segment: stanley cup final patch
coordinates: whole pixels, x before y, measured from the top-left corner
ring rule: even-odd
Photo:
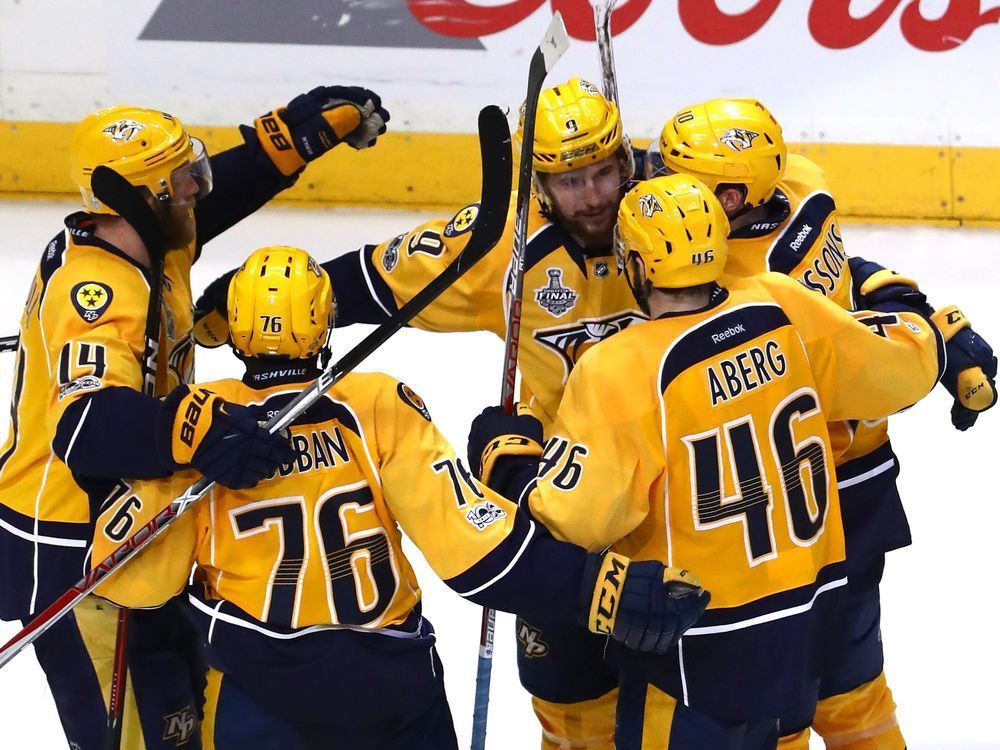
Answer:
[[[560,317],[574,307],[579,293],[562,284],[563,269],[559,268],[548,268],[547,272],[549,280],[547,285],[534,291],[536,303],[556,318]]]
[[[88,281],[79,283],[73,287],[70,294],[72,303],[82,319],[89,323],[94,323],[101,317],[108,308],[113,298],[113,293],[110,287],[100,282]]]

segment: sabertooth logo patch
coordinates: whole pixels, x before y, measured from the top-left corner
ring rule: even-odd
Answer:
[[[731,128],[722,134],[720,141],[728,146],[735,151],[741,152],[751,147],[754,139],[759,136],[759,133],[739,128]]]
[[[662,206],[653,194],[644,194],[639,199],[639,205],[640,211],[645,218],[651,218],[656,212],[663,212]]]
[[[549,652],[549,645],[541,639],[542,631],[530,625],[519,617],[517,620],[517,638],[523,655],[527,658],[536,658],[546,656]]]
[[[474,225],[479,213],[479,204],[470,204],[459,211],[446,226],[443,233],[444,236],[450,238],[460,235],[470,230]]]
[[[397,393],[402,401],[415,410],[428,421],[432,421],[428,410],[420,396],[415,393],[410,387],[400,382],[397,387]]]
[[[559,268],[549,268],[547,272],[549,281],[547,285],[534,291],[535,299],[538,305],[555,317],[560,317],[573,308],[579,295],[576,291],[562,285],[562,276],[563,270]]]
[[[506,517],[506,512],[490,501],[484,501],[476,504],[466,513],[466,520],[480,532],[484,530],[493,523]]]
[[[193,709],[189,705],[177,712],[163,716],[165,728],[163,736],[164,741],[173,740],[178,748],[183,747],[195,735],[196,721]]]
[[[533,338],[543,346],[559,355],[564,365],[563,383],[568,377],[570,372],[585,352],[594,345],[633,324],[648,320],[637,311],[626,311],[605,317],[589,319],[582,319],[574,323],[546,329],[537,329],[533,334]]]
[[[131,142],[145,127],[145,125],[136,121],[129,119],[124,119],[111,124],[101,131],[106,134],[115,142]]]
[[[76,284],[71,291],[71,300],[76,310],[83,320],[91,324],[97,321],[107,309],[112,301],[113,295],[111,288],[103,283],[89,281]]]
[[[381,263],[383,268],[387,273],[391,273],[397,265],[399,257],[399,249],[405,236],[404,234],[400,234],[391,240],[388,244],[384,252]]]

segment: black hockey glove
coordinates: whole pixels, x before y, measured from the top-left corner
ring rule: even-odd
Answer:
[[[689,571],[668,567],[657,561],[634,562],[621,555],[608,552],[603,555],[591,554],[588,558],[581,589],[581,603],[588,629],[597,634],[609,635],[617,642],[631,649],[663,655],[674,646],[683,634],[698,620],[710,601],[710,595]]]
[[[935,312],[932,318],[946,340],[947,364],[941,383],[955,399],[951,412],[952,423],[959,431],[965,431],[974,425],[980,413],[993,407],[997,401],[996,379],[998,362],[991,347],[982,337],[972,330],[968,320],[956,306],[950,305]]]
[[[934,310],[928,305],[926,295],[920,291],[915,280],[887,269],[879,264],[854,256],[848,260],[852,278],[853,294],[857,309],[873,310],[883,312],[914,312],[928,318]]]
[[[229,284],[237,269],[232,269],[210,283],[201,294],[194,306],[193,318],[194,336],[197,344],[207,348],[215,348],[229,342],[229,330],[227,306]]]
[[[190,465],[209,479],[231,489],[247,489],[274,473],[280,466],[292,462],[294,455],[287,434],[271,434],[259,424],[253,412],[244,406],[226,401],[210,391],[196,387],[179,386],[165,401],[165,413],[169,414],[171,405],[176,404],[169,426],[169,441],[163,440],[170,448],[172,460],[180,466]]]
[[[280,107],[256,119],[254,125],[261,146],[282,174],[289,177],[311,162],[343,141],[357,150],[375,145],[378,136],[384,133],[390,117],[377,94],[365,88],[354,86],[321,86],[296,97],[285,107]]]
[[[506,414],[501,406],[486,407],[474,420],[470,428],[467,451],[469,465],[474,475],[484,483],[489,484],[490,475],[497,459],[501,457],[518,456],[539,457],[542,453],[543,432],[541,423],[525,405],[517,404],[513,415]]]

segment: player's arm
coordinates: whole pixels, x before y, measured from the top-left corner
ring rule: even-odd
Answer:
[[[261,207],[278,193],[294,184],[307,164],[344,141],[355,149],[371,146],[384,131],[389,116],[375,92],[356,86],[321,86],[294,98],[287,106],[279,107],[256,119],[253,127],[240,126],[244,143],[211,157],[213,189],[195,208],[199,247]]]
[[[997,359],[989,343],[973,330],[969,321],[957,306],[949,305],[934,312],[932,318],[946,340],[947,364],[941,383],[953,397],[952,422],[957,429],[965,431],[975,423],[979,413],[992,407],[997,401],[996,377],[997,371]],[[916,282],[886,269],[878,264],[855,256],[850,261],[855,300],[858,307],[882,309],[890,309],[914,293],[909,289],[916,289]]]
[[[96,590],[97,594],[122,606],[137,608],[148,608],[161,606],[184,589],[196,558],[199,546],[209,533],[209,525],[203,515],[207,502],[195,506],[174,521],[169,530],[161,535],[119,572],[107,578]],[[185,472],[163,480],[118,483],[101,510],[95,524],[91,563],[94,568],[114,552],[128,538],[146,525],[178,495],[198,478],[196,472]]]
[[[779,302],[794,326],[806,349],[819,390],[824,412],[831,421],[854,419],[877,420],[912,405],[925,396],[941,376],[945,362],[944,343],[940,331],[929,321],[927,308],[915,312],[924,297],[907,294],[907,302],[877,310],[846,311],[822,296],[813,294],[794,281],[776,274],[767,274],[759,278]]]
[[[429,221],[383,242],[343,254],[322,264],[330,277],[337,305],[335,326],[342,327],[358,323],[379,324],[389,319],[399,308],[436,278],[465,248],[479,208],[473,204],[462,209],[449,219]],[[493,251],[440,295],[409,324],[414,327],[434,331],[505,330],[501,299],[506,265],[509,261],[509,233]],[[197,343],[209,348],[225,344],[228,338],[227,293],[233,270],[211,282],[196,302],[194,330]]]
[[[390,385],[380,392],[376,415],[378,459],[383,491],[391,513],[437,573],[452,589],[471,601],[500,610],[588,624],[592,631],[607,633],[630,646],[653,650],[664,649],[700,616],[709,598],[686,571],[666,570],[657,562],[634,563],[621,555],[589,555],[581,547],[557,541],[544,533],[513,504],[475,479],[426,416],[426,410],[399,386]]]
[[[190,464],[225,486],[251,485],[290,457],[287,441],[270,437],[248,410],[195,387],[180,386],[162,401],[141,392],[144,325],[148,293],[135,268],[108,264],[98,275],[89,264],[81,281],[76,268],[66,268],[52,277],[40,312],[51,368],[47,431],[55,454],[77,475],[94,478],[159,478]],[[87,293],[103,295],[93,307]]]

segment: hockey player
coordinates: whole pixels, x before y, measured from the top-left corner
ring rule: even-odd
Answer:
[[[660,138],[649,145],[645,162],[647,176],[671,171],[690,173],[713,189],[731,221],[729,256],[722,284],[768,270],[787,274],[849,310],[861,292],[876,300],[885,285],[899,283],[901,278],[859,258],[847,258],[837,220],[835,203],[819,167],[801,155],[787,153],[780,125],[765,107],[756,100],[718,99],[682,109],[664,126]],[[851,637],[847,654],[824,675],[819,707],[812,723],[828,744],[846,750],[902,750],[905,744],[894,716],[895,705],[883,673],[879,588],[886,552],[910,544],[910,532],[896,485],[899,468],[883,420],[830,425],[846,535],[850,577],[848,621]],[[981,411],[995,404],[997,362],[991,349],[953,305],[937,311],[934,319],[948,340],[948,367],[942,382],[955,399],[951,417],[957,429],[968,429]],[[807,749],[810,714],[784,717],[782,747]]]
[[[177,398],[158,400],[191,378],[193,355],[190,270],[203,245],[294,183],[305,164],[343,140],[358,148],[372,144],[389,117],[374,93],[358,87],[320,87],[265,115],[243,130],[244,144],[209,158],[202,143],[188,134],[176,117],[154,110],[120,106],[95,112],[79,123],[72,145],[72,178],[81,191],[85,210],[68,216],[64,228],[45,248],[21,319],[9,434],[0,454],[0,618],[28,621],[84,575],[93,521],[101,504],[127,491],[133,479],[165,476],[189,464],[229,487],[251,485],[288,457],[288,445],[260,429],[244,408],[217,404],[211,429],[186,446],[173,446],[163,438],[184,421],[187,406]],[[127,748],[198,747],[196,713],[201,704],[188,658],[181,652],[183,623],[169,611],[132,614],[128,660],[130,676],[123,741]],[[103,749],[117,611],[91,596],[35,643],[35,652],[45,672],[70,746],[85,750]],[[130,222],[95,197],[90,177],[97,166],[108,165],[141,192],[155,214],[167,248],[162,257],[162,300],[149,300],[159,259]],[[159,338],[148,347],[156,365],[151,396],[144,393],[143,363],[149,303],[162,319]],[[134,719],[133,688],[142,725]]]
[[[545,535],[511,503],[474,480],[432,423],[423,401],[407,386],[379,373],[349,373],[290,427],[295,457],[251,490],[216,488],[125,569],[98,588],[98,593],[128,607],[157,607],[185,588],[193,563],[198,566],[187,596],[213,666],[223,675],[212,687],[217,699],[213,737],[218,750],[318,750],[326,748],[432,750],[457,749],[432,627],[420,611],[420,589],[400,544],[403,529],[446,583],[469,600],[506,610],[546,612],[548,616],[589,623],[629,645],[664,652],[704,609],[709,598],[681,572],[653,562],[631,564],[625,556],[596,556]],[[228,299],[230,339],[247,369],[244,378],[192,386],[184,400],[244,404],[263,421],[318,377],[317,355],[325,344],[335,310],[329,277],[304,250],[268,246],[254,252],[232,278]],[[96,526],[95,558],[99,559],[118,546],[126,529],[143,525],[198,476],[191,471],[167,481],[138,482],[105,509]],[[196,420],[192,430],[199,435],[206,427]]]
[[[877,419],[914,402],[930,391],[943,366],[943,342],[933,324],[912,310],[923,306],[922,294],[897,283],[885,303],[896,311],[849,313],[783,275],[771,273],[718,286],[726,262],[728,221],[710,189],[686,174],[643,181],[626,195],[618,215],[618,264],[652,321],[634,326],[585,353],[570,376],[554,427],[522,504],[557,537],[595,550],[606,549],[688,568],[713,592],[708,610],[671,653],[662,657],[619,653],[622,670],[615,742],[618,749],[749,750],[777,747],[779,717],[816,690],[815,670],[837,638],[837,610],[847,582],[844,543],[828,420]],[[505,445],[524,423],[491,410],[475,421],[470,442],[470,461],[483,447],[495,472],[505,465]]]
[[[521,399],[547,428],[554,418],[566,379],[580,356],[595,343],[645,318],[613,266],[612,233],[617,206],[633,173],[633,159],[616,106],[588,82],[574,78],[542,92],[537,112],[532,163],[534,197],[528,219],[520,345]],[[535,618],[518,618],[518,669],[543,728],[543,747],[547,750],[572,746],[596,750],[612,750],[617,668],[605,661],[605,641],[581,628]],[[431,221],[383,243],[344,255],[327,263],[338,303],[337,325],[381,322],[420,290],[458,255],[468,238],[478,209],[475,204],[463,208],[451,220]],[[515,222],[512,200],[507,226],[499,245],[411,323],[416,327],[434,331],[488,330],[503,338],[506,332],[506,294]],[[196,336],[205,345],[220,345],[227,340],[225,305],[228,276],[214,282],[198,302]],[[543,640],[547,648],[539,654],[537,640]]]

